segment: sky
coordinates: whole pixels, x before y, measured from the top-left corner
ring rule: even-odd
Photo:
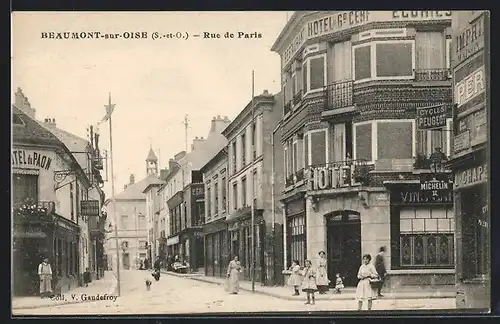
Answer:
[[[245,12],[14,12],[12,18],[12,95],[19,86],[35,109],[37,119],[55,118],[58,127],[86,139],[88,126],[96,124],[104,115],[110,92],[112,102],[116,104],[112,117],[113,127],[113,153],[116,194],[122,191],[131,174],[135,174],[136,182],[146,176],[145,160],[151,144],[160,159],[160,167],[165,167],[172,156],[185,149],[184,116],[189,115],[188,151],[194,137],[207,137],[212,117],[219,115],[233,119],[252,98],[252,70],[255,70],[255,95],[261,94],[265,89],[272,93],[280,92],[280,56],[270,50],[292,12],[274,12],[255,11]],[[97,32],[105,33],[146,32],[148,39],[51,39],[41,37],[44,32]],[[109,122],[100,125],[100,148],[109,150]],[[160,35],[179,32],[190,35],[187,40],[170,38],[151,39],[156,31]],[[192,37],[205,32],[221,34],[221,38],[206,39]],[[261,33],[261,38],[237,38],[238,33]],[[111,173],[109,168],[105,190],[107,197],[111,196]],[[226,32],[235,34],[235,38],[224,38]]]

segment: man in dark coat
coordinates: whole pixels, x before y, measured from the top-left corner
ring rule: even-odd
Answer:
[[[375,259],[375,263],[374,265],[376,270],[380,277],[381,281],[377,289],[377,292],[379,297],[383,297],[382,293],[381,295],[381,290],[385,279],[387,275],[387,273],[385,265],[384,254],[386,250],[384,246],[380,247],[379,252],[376,257]]]

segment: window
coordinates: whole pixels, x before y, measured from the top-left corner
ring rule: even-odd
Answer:
[[[254,206],[256,205],[258,194],[258,175],[257,170],[254,170],[253,175],[252,183],[253,189],[253,200]]]
[[[211,202],[212,198],[211,193],[211,183],[207,183],[207,192],[206,197],[207,219],[210,219],[211,217]]]
[[[121,218],[121,223],[120,221],[121,229],[123,230],[127,230],[128,228],[128,215],[122,215]]]
[[[140,214],[138,216],[138,225],[139,229],[146,229],[146,217],[144,215]]]
[[[73,186],[73,182],[71,182],[69,187],[70,201],[70,210],[71,220],[74,221],[74,197],[73,190],[74,190]]]
[[[287,266],[290,265],[293,260],[298,260],[302,265],[306,258],[306,229],[305,214],[295,216],[287,218],[287,245],[289,249],[287,260]]]
[[[38,175],[19,174],[15,173],[17,174],[13,174],[12,182],[13,198],[13,203],[15,206],[23,203],[27,200],[31,200],[35,203],[38,203]]]
[[[241,181],[242,188],[242,192],[241,196],[242,200],[242,207],[246,207],[247,205],[247,181],[246,177],[243,177]]]
[[[326,84],[327,77],[326,72],[326,54],[320,54],[322,55],[307,58],[303,64],[303,71],[304,89],[305,93],[313,92],[317,91],[322,90]]]
[[[238,209],[238,191],[237,182],[234,182],[233,185],[233,209],[236,210]]]
[[[412,134],[413,126],[412,122],[394,120],[390,122],[377,122],[377,159],[411,159],[413,156],[413,138]]]
[[[367,123],[363,124],[355,124],[354,127],[355,131],[354,132],[354,143],[355,141],[354,150],[354,159],[364,160],[369,161],[373,161],[372,150],[372,123]]]
[[[232,156],[231,160],[232,166],[232,172],[233,174],[236,173],[237,167],[236,163],[237,161],[237,145],[236,140],[232,142],[231,147],[231,152]]]
[[[196,205],[197,210],[195,215],[197,215],[195,220],[194,223],[195,226],[200,226],[204,224],[205,222],[205,207],[204,202],[197,202]]]
[[[252,130],[251,128],[252,134],[252,142],[253,158],[255,159],[257,156],[257,121],[254,121],[252,124]]]
[[[340,42],[333,45],[332,52],[332,59],[333,77],[332,82],[338,82],[348,80],[352,80],[352,44],[350,40],[348,41]]]
[[[147,241],[140,240],[139,243],[139,248],[142,249],[146,249],[147,247]]]
[[[214,215],[216,216],[218,214],[219,210],[219,199],[218,184],[216,181],[214,184]]]
[[[226,178],[224,175],[221,180],[221,189],[222,207],[221,205],[222,212],[225,212],[226,210],[227,197],[226,188]]]
[[[452,45],[451,47],[452,42],[451,38],[447,38],[445,44],[446,42],[446,67],[447,69],[451,69],[451,65],[452,49]],[[450,76],[451,78],[451,74],[450,72]]]
[[[449,157],[451,153],[451,145],[450,140],[452,125],[452,119],[447,119],[447,125],[446,129],[440,130],[421,130],[417,131],[417,148],[418,152],[428,157],[434,152],[436,147],[442,148],[442,152],[446,154],[447,157]]]
[[[445,47],[444,36],[442,32],[417,32],[416,37],[416,70],[428,70],[445,69]]]
[[[242,158],[241,165],[243,168],[246,164],[246,137],[244,133],[241,136],[241,154]]]
[[[327,129],[323,129],[309,132],[309,147],[308,151],[310,156],[309,157],[309,165],[323,165],[328,163],[327,158],[328,154],[327,143]]]
[[[351,121],[346,123],[336,124],[333,125],[333,133],[331,138],[332,146],[331,150],[333,154],[332,155],[333,158],[332,161],[345,161],[348,156],[352,158],[352,125]]]
[[[355,81],[370,79],[409,79],[413,78],[413,71],[415,66],[414,43],[412,40],[400,40],[396,41],[377,41],[367,44],[353,46],[354,64],[353,70]]]
[[[400,210],[400,262],[402,267],[454,267],[454,216],[452,208],[435,208],[405,207]]]

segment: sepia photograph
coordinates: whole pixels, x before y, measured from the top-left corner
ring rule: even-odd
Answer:
[[[358,315],[373,312],[491,312],[490,154],[490,12],[485,10],[463,11],[430,10],[400,11],[339,11],[12,11],[11,16],[11,245],[11,283],[12,315],[155,315],[346,312]]]

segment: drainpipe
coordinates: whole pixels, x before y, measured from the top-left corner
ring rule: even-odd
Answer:
[[[275,166],[274,149],[275,145],[274,142],[274,138],[275,134],[280,127],[281,125],[281,121],[280,121],[275,128],[272,133],[271,142],[272,148],[271,165],[272,179],[271,177],[272,185],[271,189],[272,211],[272,229],[274,233],[275,225],[276,214],[275,209]]]

